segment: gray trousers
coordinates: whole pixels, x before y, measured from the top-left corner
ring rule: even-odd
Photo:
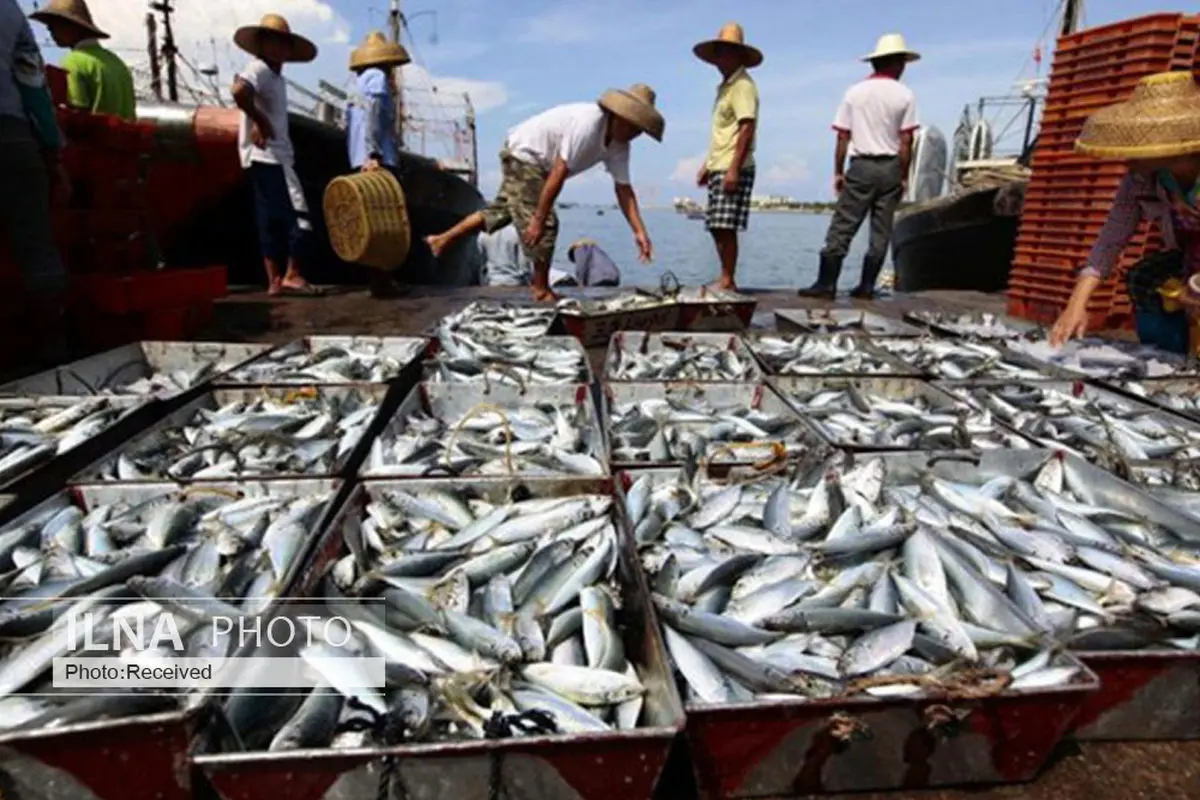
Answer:
[[[55,244],[50,215],[50,180],[39,148],[27,121],[13,117],[0,115],[0,200],[0,223],[7,232],[11,254],[21,273],[26,290],[36,294],[53,294],[66,290],[67,276]]]
[[[834,262],[840,267],[858,230],[869,214],[871,218],[869,247],[864,263],[881,265],[886,257],[891,238],[895,213],[902,194],[902,177],[899,158],[872,158],[856,157],[851,160],[845,175],[845,186],[837,201],[821,256]]]

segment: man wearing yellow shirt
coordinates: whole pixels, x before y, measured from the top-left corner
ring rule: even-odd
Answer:
[[[746,70],[763,63],[762,52],[744,43],[744,32],[740,25],[730,22],[722,28],[717,38],[695,45],[694,52],[700,59],[717,66],[722,76],[714,107],[709,149],[697,179],[699,186],[708,188],[707,228],[714,240],[721,266],[721,275],[713,287],[725,290],[737,290],[735,276],[738,257],[738,232],[746,230],[755,175],[753,155],[759,104],[758,90]]]
[[[70,49],[61,65],[68,74],[68,102],[70,106],[95,113],[113,115],[129,121],[136,120],[136,103],[132,75],[120,57],[100,45],[99,40],[109,37],[94,23],[85,0],[50,0],[44,8],[32,14],[31,18],[46,24],[57,46]]]

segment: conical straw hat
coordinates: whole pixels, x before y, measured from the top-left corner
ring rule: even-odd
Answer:
[[[723,47],[735,48],[741,53],[743,66],[750,68],[759,66],[763,61],[763,53],[755,47],[746,44],[744,32],[741,24],[731,22],[722,26],[716,38],[698,43],[693,49],[694,54],[699,58],[709,63],[713,63],[717,53]]]
[[[262,57],[261,36],[265,33],[279,35],[290,41],[291,47],[290,54],[286,61],[300,63],[313,61],[317,54],[317,46],[308,39],[292,32],[289,24],[283,16],[276,14],[266,14],[257,25],[244,26],[235,31],[234,42],[243,50],[258,57]]]
[[[650,87],[644,84],[635,84],[628,90],[608,90],[598,100],[598,104],[603,108],[631,123],[658,141],[662,141],[665,127],[665,120],[659,111],[655,108],[656,94]]]
[[[368,33],[362,44],[352,51],[350,59],[350,70],[361,69],[369,67],[386,66],[397,66],[409,63],[411,59],[404,47],[398,43],[389,41],[379,30]]]
[[[1075,144],[1076,152],[1099,158],[1126,159],[1150,159],[1200,153],[1200,90],[1190,72],[1179,71],[1155,74],[1142,79],[1128,99],[1095,112],[1086,122]]]
[[[73,24],[98,38],[109,38],[109,35],[97,27],[93,21],[89,8],[85,0],[50,0],[45,7],[31,14],[32,19],[47,24],[53,21],[64,21]]]

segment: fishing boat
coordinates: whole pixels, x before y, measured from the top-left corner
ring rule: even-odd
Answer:
[[[939,289],[996,292],[1006,290],[1029,174],[1028,165],[1035,139],[1035,122],[1044,97],[1044,80],[1032,80],[1022,83],[1012,95],[980,98],[974,115],[969,107],[965,109],[943,172],[952,178],[948,193],[931,199],[910,196],[927,178],[928,170],[938,170],[938,165],[914,159],[909,202],[897,215],[892,241],[896,291],[909,292]],[[1024,140],[1017,151],[1003,156],[994,152],[995,138],[987,114],[1013,108],[1025,117]],[[1065,2],[1060,35],[1074,32],[1082,5],[1075,0]]]

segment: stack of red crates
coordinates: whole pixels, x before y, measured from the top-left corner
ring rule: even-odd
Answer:
[[[1122,162],[1101,161],[1074,153],[1074,143],[1088,117],[1097,110],[1128,97],[1144,76],[1173,69],[1194,70],[1200,27],[1200,17],[1160,13],[1064,36],[1058,42],[1009,282],[1008,311],[1014,316],[1042,323],[1052,322],[1069,300],[1074,283],[1107,216],[1126,169]],[[1122,255],[1118,272],[1095,292],[1088,307],[1090,328],[1099,329],[1129,326],[1132,316],[1122,277],[1122,271],[1158,245],[1158,232],[1143,223]]]

